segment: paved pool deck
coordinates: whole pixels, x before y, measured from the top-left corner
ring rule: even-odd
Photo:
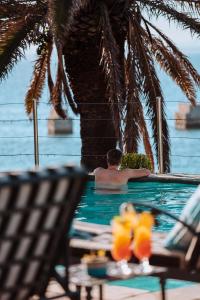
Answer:
[[[123,300],[127,299],[127,300],[131,299],[138,300],[160,300],[161,296],[160,291],[154,292],[150,292],[147,290],[136,289],[118,286],[113,286],[105,284],[104,287],[104,300]],[[172,289],[167,290],[166,296],[166,300],[200,300],[200,284],[196,284],[192,286]],[[55,296],[63,292],[56,282],[51,282],[48,288],[48,296]],[[98,293],[98,289],[94,288],[92,296],[93,296],[93,300],[99,300]],[[81,300],[86,300],[86,296],[84,290],[81,295]],[[61,300],[67,300],[70,298],[62,297]]]

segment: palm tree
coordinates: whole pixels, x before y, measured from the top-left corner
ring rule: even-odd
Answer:
[[[157,98],[161,97],[162,110],[164,161],[164,171],[170,171],[170,146],[168,129],[165,112],[165,102],[155,67],[156,63],[171,77],[182,90],[190,102],[195,106],[196,98],[195,88],[200,86],[200,76],[189,60],[159,28],[151,22],[152,17],[163,17],[178,24],[185,30],[190,30],[192,34],[200,35],[200,23],[197,18],[199,15],[200,1],[196,0],[50,0],[1,0],[0,7],[0,78],[4,79],[24,54],[25,50],[31,45],[37,46],[38,59],[35,64],[32,81],[25,98],[26,111],[29,115],[32,111],[34,98],[39,101],[45,82],[46,75],[50,92],[50,102],[61,117],[66,119],[66,114],[63,104],[67,101],[76,115],[80,114],[82,149],[82,161],[90,171],[98,166],[106,166],[105,153],[118,145],[127,152],[137,152],[139,141],[143,140],[145,150],[153,162],[153,150],[158,155],[157,130]],[[55,81],[51,74],[51,59],[53,47],[57,52],[57,73]],[[153,141],[151,145],[146,119],[149,119],[153,135]]]

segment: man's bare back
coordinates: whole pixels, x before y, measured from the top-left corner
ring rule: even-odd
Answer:
[[[120,150],[116,149],[112,149],[108,151],[107,156],[107,163],[108,167],[109,168],[105,169],[101,167],[97,168],[93,171],[93,173],[95,177],[95,183],[97,188],[110,189],[121,189],[125,186],[126,186],[129,179],[132,178],[137,178],[141,177],[148,176],[150,175],[150,171],[146,169],[130,169],[128,168],[123,170],[119,170],[120,162],[121,164],[122,153]]]
[[[130,169],[118,170],[118,166],[108,166],[108,168],[106,169],[100,167],[95,169],[94,171],[96,187],[107,188],[120,188],[125,185],[126,185],[129,179],[132,178],[138,178],[150,175],[150,171],[146,169]]]

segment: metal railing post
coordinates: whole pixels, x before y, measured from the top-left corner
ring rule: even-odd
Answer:
[[[33,119],[34,123],[33,121],[34,131],[34,150],[35,166],[36,168],[39,167],[39,151],[38,134],[38,123],[37,106],[37,102],[34,98],[33,103]]]
[[[162,101],[161,97],[156,97],[157,109],[157,118],[158,136],[158,146],[159,164],[159,173],[162,174],[164,173],[163,160],[163,146],[162,129],[162,104],[161,100]]]

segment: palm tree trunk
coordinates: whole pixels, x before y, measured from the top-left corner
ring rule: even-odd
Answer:
[[[99,50],[100,38],[98,34],[93,34],[94,26],[93,28],[90,23],[90,28],[86,30],[81,30],[77,31],[66,44],[64,51],[66,70],[68,74],[71,87],[74,93],[74,97],[79,109],[80,117],[80,133],[82,141],[81,158],[81,163],[90,171],[100,166],[106,167],[106,154],[108,150],[116,147],[116,140],[114,126],[108,101],[108,97],[106,89],[105,78],[103,72],[99,66],[100,56]]]
[[[107,167],[106,159],[106,155],[107,151],[116,147],[116,142],[115,133],[113,125],[111,118],[110,110],[107,104],[97,104],[94,110],[91,107],[95,105],[88,105],[84,108],[84,112],[81,112],[80,117],[81,132],[82,144],[81,155],[82,153],[81,163],[86,166],[87,169],[91,171],[100,166],[103,167]]]

